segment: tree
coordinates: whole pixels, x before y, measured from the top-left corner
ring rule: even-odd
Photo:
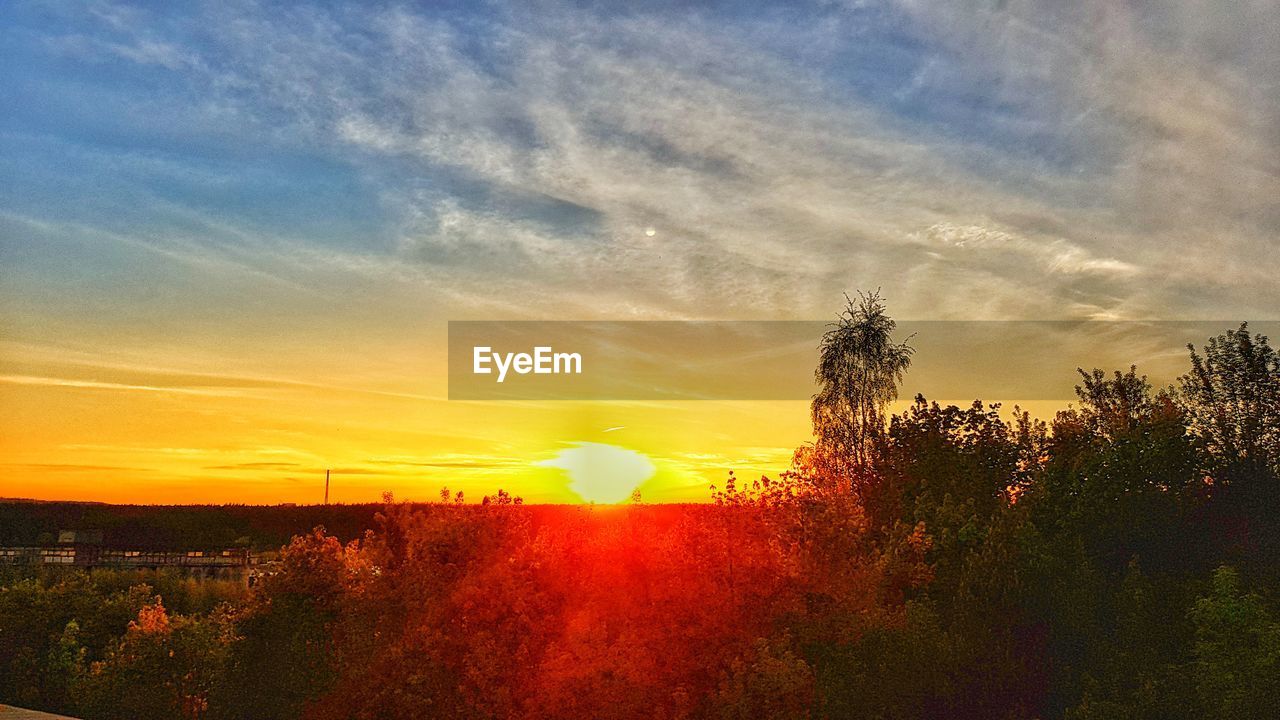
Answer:
[[[1079,371],[1084,383],[1076,388],[1081,407],[1059,412],[1053,423],[1053,434],[1043,480],[1034,491],[1038,526],[1049,535],[1080,541],[1092,561],[1100,561],[1110,574],[1120,576],[1135,553],[1155,567],[1185,562],[1186,556],[1173,541],[1186,529],[1183,522],[1194,505],[1199,484],[1195,471],[1193,450],[1186,436],[1186,418],[1169,391],[1153,392],[1150,383],[1132,367],[1126,372],[1115,371],[1109,379],[1101,370]]]
[[[834,325],[822,336],[815,378],[820,390],[812,399],[811,412],[815,438],[810,457],[798,459],[822,475],[847,483],[856,492],[862,491],[869,480],[878,444],[885,431],[887,405],[898,397],[898,387],[915,351],[907,342],[895,343],[892,338],[896,323],[886,314],[884,304],[878,292],[868,294],[859,293],[858,302],[846,296],[847,306]]]
[[[302,716],[304,707],[330,687],[339,669],[335,653],[339,645],[334,630],[338,620],[346,615],[348,598],[367,580],[368,569],[358,561],[355,544],[345,546],[318,527],[309,534],[297,536],[283,552],[278,571],[261,581],[237,622],[243,638],[234,644],[227,666],[228,681],[213,701],[217,717],[252,717],[267,720],[283,720]]]
[[[972,561],[971,554],[982,551],[994,526],[1009,508],[1020,489],[1026,487],[1039,469],[1039,455],[1044,442],[1045,427],[1015,408],[1015,423],[1007,423],[1000,417],[998,404],[987,406],[976,400],[968,409],[929,403],[918,394],[914,405],[905,412],[892,418],[878,467],[879,483],[864,497],[867,512],[878,529],[910,529],[922,524],[933,541],[929,558],[936,571],[932,591],[951,595]]]
[[[1258,496],[1261,483],[1266,482],[1265,494],[1274,500],[1277,491],[1275,479],[1280,472],[1280,357],[1265,336],[1251,334],[1245,322],[1239,328],[1209,339],[1202,356],[1189,344],[1192,371],[1181,378],[1181,396],[1189,418],[1189,433],[1195,438],[1207,461],[1206,470],[1216,482],[1225,485],[1255,485],[1241,490]]]
[[[1151,386],[1145,375],[1138,376],[1135,365],[1131,365],[1127,373],[1115,370],[1110,380],[1101,369],[1096,368],[1089,372],[1077,367],[1083,384],[1076,386],[1075,391],[1081,402],[1081,418],[1093,436],[1109,441],[1114,441],[1134,432],[1143,424],[1144,420],[1152,416],[1168,396],[1164,393],[1153,396]]]
[[[715,699],[716,715],[724,720],[754,720],[761,717],[771,720],[805,719],[811,717],[814,698],[814,682],[812,669],[800,658],[784,647],[778,648],[771,646],[766,640],[758,639],[749,657],[735,659],[722,677]]]
[[[1241,590],[1238,574],[1233,569],[1223,566],[1214,573],[1211,594],[1198,600],[1190,613],[1196,629],[1193,671],[1194,683],[1204,717],[1237,718],[1257,718],[1274,717],[1276,699],[1280,697],[1280,623],[1275,623],[1259,595]]]
[[[78,706],[91,718],[143,720],[197,719],[207,717],[211,693],[224,677],[230,646],[234,639],[232,620],[225,610],[218,610],[205,617],[170,616],[157,595],[153,603],[143,607],[122,637],[108,649],[103,660],[92,663],[77,684]]]
[[[1138,580],[1133,570],[1140,566],[1158,585],[1196,565],[1207,544],[1191,541],[1200,527],[1195,522],[1200,486],[1182,412],[1169,393],[1157,391],[1132,366],[1126,372],[1080,371],[1079,407],[1060,412],[1053,422],[1047,462],[1025,499],[1038,539],[1026,555],[1030,570],[1041,580],[1030,586],[1029,601],[1045,628],[1047,651],[1053,659],[1045,715],[1055,715],[1069,709],[1079,718],[1114,717],[1117,705],[1135,701],[1138,683],[1131,677],[1116,677],[1134,643],[1118,641],[1126,622],[1124,587],[1126,576]],[[1171,621],[1145,629],[1145,637],[1176,637],[1177,612]],[[1182,584],[1175,580],[1161,586],[1164,598]],[[1149,617],[1137,611],[1130,618]]]

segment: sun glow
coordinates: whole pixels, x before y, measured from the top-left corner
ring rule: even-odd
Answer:
[[[655,474],[657,468],[645,454],[613,445],[589,442],[577,442],[573,447],[563,450],[553,458],[535,463],[539,466],[561,468],[569,477],[569,488],[586,502],[605,503],[617,503],[626,499],[644,482]]]

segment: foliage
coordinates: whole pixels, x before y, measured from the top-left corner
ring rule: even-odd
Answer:
[[[92,718],[143,720],[162,720],[168,718],[205,718],[208,713],[211,693],[226,676],[226,667],[234,630],[227,610],[220,609],[202,617],[170,616],[158,596],[140,609],[136,620],[130,622],[123,637],[109,646],[102,660],[76,668],[77,710]]]
[[[811,411],[815,440],[808,463],[823,469],[821,475],[835,482],[848,482],[856,492],[868,483],[878,441],[883,433],[886,406],[898,396],[898,387],[910,363],[913,350],[906,342],[894,343],[891,336],[896,324],[886,313],[884,304],[878,293],[860,294],[857,303],[847,297],[847,306],[834,325],[822,337],[815,377],[819,390],[812,400]]]
[[[1269,473],[1273,482],[1280,471],[1280,357],[1265,336],[1251,334],[1245,322],[1239,328],[1210,339],[1203,349],[1203,357],[1189,344],[1192,368],[1181,380],[1183,396],[1189,414],[1189,430],[1202,449],[1207,468],[1221,483],[1245,482],[1262,473]]]
[[[996,405],[943,406],[920,397],[895,416],[886,413],[912,355],[909,347],[889,341],[893,325],[876,294],[852,303],[824,342],[814,414],[816,440],[786,473],[745,482],[732,473],[698,505],[535,506],[500,490],[474,504],[445,489],[433,504],[385,503],[363,532],[295,532],[273,573],[251,590],[151,573],[18,572],[0,581],[0,701],[97,718],[326,719],[436,718],[1071,718],[1271,718],[1280,692],[1277,554],[1275,353],[1243,326],[1211,340],[1178,389],[1155,389],[1137,370],[1080,372],[1077,403],[1046,424]]]
[[[1192,673],[1199,705],[1205,716],[1229,718],[1262,718],[1274,715],[1276,698],[1280,698],[1280,622],[1275,621],[1259,595],[1242,591],[1237,573],[1227,566],[1215,570],[1210,594],[1197,600],[1189,613],[1196,629]]]

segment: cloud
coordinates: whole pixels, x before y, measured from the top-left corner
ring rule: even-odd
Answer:
[[[0,375],[0,382],[5,384],[80,389],[160,393],[207,396],[235,397],[240,394],[234,391],[202,388],[174,387],[164,387],[61,378],[17,375]]]
[[[253,227],[233,212],[192,214],[210,230],[165,251],[241,264],[293,286],[292,304],[316,305],[306,292],[317,279],[359,290],[369,281],[415,292],[440,315],[503,314],[525,317],[817,317],[827,315],[845,289],[881,286],[904,317],[997,317],[1015,307],[1045,317],[1257,314],[1276,299],[1266,249],[1280,223],[1280,172],[1271,160],[1280,114],[1265,81],[1277,71],[1275,40],[1252,40],[1247,27],[1275,14],[1260,2],[1211,13],[1187,2],[1135,9],[1098,1],[1076,6],[1014,0],[953,6],[908,2],[833,4],[786,17],[764,10],[727,17],[711,11],[638,8],[631,13],[501,4],[470,15],[401,8],[297,6],[285,15],[255,4],[162,14],[103,5],[101,29],[83,25],[59,34],[131,48],[127,63],[148,62],[185,77],[208,111],[180,118],[194,131],[213,127],[265,146],[303,149],[353,169],[375,197],[382,230],[331,244]],[[960,232],[968,245],[937,246]]]
[[[11,370],[6,374],[0,374],[0,384],[149,392],[245,398],[278,396],[284,392],[304,393],[318,391],[324,394],[351,394],[410,401],[439,401],[440,397],[360,386],[218,372],[202,372],[176,369],[134,362],[111,362],[92,353],[85,353],[64,347],[36,346],[6,342],[0,344],[5,356],[0,362],[0,370]],[[65,373],[61,375],[33,375],[30,370]]]
[[[479,455],[460,453],[443,453],[427,457],[397,458],[375,458],[367,461],[371,464],[404,468],[410,470],[421,468],[459,470],[519,470],[527,467],[527,463],[507,456],[483,454]]]
[[[113,466],[65,463],[6,463],[0,466],[14,470],[27,470],[61,472],[83,472],[94,473],[107,471],[112,472],[126,472],[130,473],[151,472],[152,468],[138,467]]]
[[[353,114],[345,100],[330,108],[337,137],[363,150],[448,166],[486,187],[545,194],[599,213],[598,228],[586,235],[542,228],[513,216],[473,210],[431,191],[395,195],[392,205],[408,219],[400,247],[407,261],[466,266],[509,279],[512,292],[575,302],[564,275],[595,279],[593,301],[610,309],[637,305],[665,313],[812,312],[850,284],[878,282],[929,263],[907,240],[914,232],[989,214],[1014,215],[1032,225],[1009,230],[1041,247],[1013,249],[1038,261],[983,274],[989,293],[1015,298],[1034,279],[1027,270],[1086,277],[1130,277],[1149,264],[1187,276],[1160,247],[1174,217],[1198,207],[1197,232],[1219,232],[1203,223],[1224,214],[1203,199],[1231,186],[1203,154],[1206,147],[1238,156],[1261,192],[1269,188],[1275,174],[1257,166],[1264,135],[1233,111],[1231,85],[1211,82],[1195,62],[1173,62],[1135,27],[1136,17],[1074,17],[1064,29],[1052,26],[1056,14],[1022,5],[977,15],[986,24],[919,7],[901,14],[906,30],[924,42],[917,73],[900,92],[950,104],[945,112],[920,119],[834,93],[822,68],[798,66],[748,43],[749,31],[699,17],[556,15],[529,18],[521,31],[499,21],[483,27],[497,57],[468,54],[458,29],[399,11],[370,22],[388,34],[392,55],[372,60],[389,74],[371,87],[360,85],[361,73],[328,76],[339,98],[362,97],[371,110]],[[1160,307],[1177,296],[1174,287],[1099,289],[1086,280],[1058,289],[1058,306],[1094,305],[1125,313]],[[923,310],[959,293],[940,283],[908,301]],[[1204,91],[1172,104],[1160,91],[1186,79]],[[1260,192],[1230,202],[1244,217],[1261,217]],[[840,45],[817,28],[781,33]],[[271,69],[286,78],[316,70],[283,63]],[[553,25],[582,41],[570,45],[543,31]],[[1098,28],[1118,46],[1088,38]],[[664,228],[659,238],[642,234],[650,225]],[[1155,164],[1151,152],[1171,155]],[[1175,202],[1172,214],[1155,206]],[[1052,225],[1058,233],[1029,232]],[[1161,193],[1149,201],[1134,193]]]
[[[251,471],[274,470],[294,470],[303,467],[301,464],[289,462],[246,462],[230,464],[205,466],[205,469],[214,470],[246,470]]]
[[[1139,268],[1132,264],[1114,258],[1096,257],[1088,250],[1059,238],[1039,242],[1009,232],[982,226],[959,226],[948,223],[941,223],[931,226],[924,234],[925,242],[943,249],[953,249],[962,253],[978,253],[977,263],[993,263],[992,255],[1008,255],[1016,262],[1033,261],[1045,272],[1072,275],[1089,274],[1107,276],[1131,277],[1139,273]]]
[[[1158,278],[1128,293],[1146,296],[1148,311],[1174,315],[1204,304],[1201,297],[1189,302],[1188,290],[1213,287],[1216,306],[1237,308],[1226,314],[1263,310],[1249,295],[1276,298],[1267,278],[1276,271],[1272,262],[1254,263],[1272,243],[1280,210],[1280,169],[1273,160],[1280,122],[1280,97],[1267,89],[1280,64],[1280,41],[1274,33],[1256,33],[1250,28],[1277,19],[1274,3],[1244,2],[1221,8],[1187,1],[1138,6],[1101,2],[1069,4],[1017,1],[1005,3],[899,4],[917,27],[956,59],[946,80],[989,100],[967,110],[972,120],[977,107],[997,108],[1035,128],[1040,136],[1071,145],[1089,191],[1080,194],[1065,191],[1058,215],[1069,218],[1075,235],[1093,246],[1124,250],[1122,260],[1144,267]]]

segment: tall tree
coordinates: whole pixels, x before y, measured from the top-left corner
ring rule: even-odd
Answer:
[[[815,379],[820,388],[812,401],[811,409],[815,440],[813,451],[815,464],[837,479],[846,481],[856,492],[866,482],[886,426],[886,408],[898,395],[898,388],[911,361],[913,349],[906,341],[897,344],[892,337],[897,323],[886,314],[884,303],[878,291],[868,294],[859,292],[857,301],[846,296],[847,306],[833,325],[822,337]]]
[[[1182,398],[1187,407],[1190,434],[1197,440],[1209,464],[1206,469],[1217,483],[1229,484],[1252,481],[1261,474],[1280,472],[1280,357],[1265,336],[1251,334],[1246,323],[1237,328],[1210,339],[1200,355],[1193,345],[1188,345],[1192,366],[1191,372],[1181,378]]]

